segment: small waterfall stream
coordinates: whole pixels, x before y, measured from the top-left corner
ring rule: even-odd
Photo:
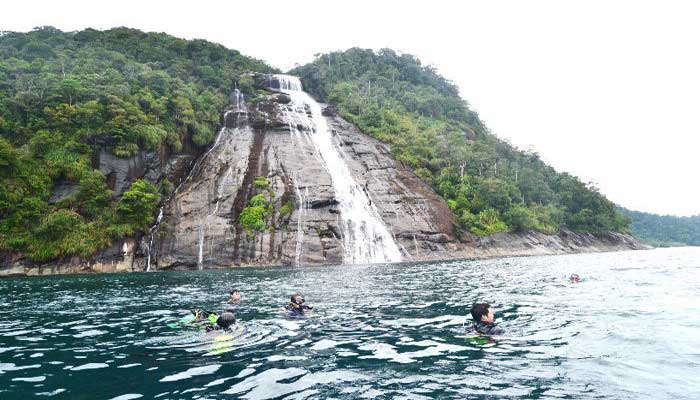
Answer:
[[[152,249],[154,238],[154,236],[158,229],[162,220],[163,216],[163,205],[159,209],[159,213],[157,217],[156,222],[150,229],[150,237],[147,252],[147,263],[146,272],[150,272],[151,266]]]
[[[199,239],[198,262],[197,266],[199,270],[203,270],[203,252],[206,233],[210,226],[211,218],[218,212],[220,203],[223,195],[223,190],[226,186],[231,184],[232,175],[233,169],[229,166],[226,173],[217,186],[215,195],[216,201],[214,210],[204,218],[200,226],[199,233]]]
[[[174,199],[182,185],[188,182],[199,169],[200,165],[219,144],[223,134],[227,129],[226,125],[228,116],[233,110],[227,110],[223,115],[223,123],[221,128],[217,135],[213,144],[195,163],[188,174],[177,186],[166,200],[162,202],[156,222],[150,229],[150,236],[147,251],[147,259],[146,272],[150,272],[152,265],[152,259],[154,255],[154,248],[153,250],[154,239],[160,227],[164,214],[164,206]],[[232,93],[231,99],[235,106],[235,111],[247,121],[247,110],[245,106],[243,95],[236,87]],[[206,219],[207,223],[218,210],[221,193],[223,185],[232,171],[229,166],[227,174],[220,182],[217,188],[216,197],[217,200],[214,212],[208,215]],[[198,262],[198,268],[201,269],[203,256],[202,251],[204,243],[204,224],[202,224],[199,231],[200,235]]]
[[[305,188],[305,192],[306,196],[302,195],[301,190],[298,185],[298,180],[295,174],[293,178],[296,197],[297,197],[298,206],[297,229],[296,239],[295,256],[295,265],[300,265],[303,251],[303,242],[304,232],[303,225],[306,215],[306,210],[307,206],[306,202],[306,198],[308,198],[308,188]]]
[[[341,227],[343,233],[344,263],[351,264],[392,262],[401,261],[401,253],[391,234],[382,221],[377,210],[373,205],[366,190],[356,182],[343,158],[342,152],[323,115],[320,104],[303,91],[300,80],[296,77],[285,75],[276,75],[272,77],[279,82],[280,90],[289,95],[292,100],[285,111],[293,135],[297,138],[303,137],[312,143],[331,178],[332,184],[340,213]],[[295,181],[300,207],[304,206],[301,194]],[[297,249],[297,258],[300,258],[300,249]],[[303,218],[300,210],[299,222]],[[297,129],[298,124],[304,129]],[[298,231],[303,229],[298,225]]]

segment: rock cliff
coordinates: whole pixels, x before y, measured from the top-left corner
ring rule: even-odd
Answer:
[[[152,256],[156,268],[211,268],[247,265],[317,265],[343,263],[343,245],[338,203],[329,172],[320,159],[315,145],[299,132],[298,121],[289,120],[290,97],[279,90],[280,84],[274,77],[257,75],[253,77],[259,90],[266,93],[226,114],[225,126],[216,142],[166,206],[163,222],[155,235]],[[405,261],[509,255],[542,254],[644,248],[631,237],[617,234],[600,237],[564,231],[559,237],[532,232],[522,234],[503,234],[485,238],[468,236],[457,240],[453,232],[453,215],[446,203],[409,170],[393,159],[386,145],[361,133],[355,126],[340,118],[332,107],[324,107],[323,114],[341,152],[343,160],[393,236]],[[247,229],[239,222],[242,211],[255,195],[263,195],[268,203],[264,230]],[[148,248],[144,238],[142,248]]]

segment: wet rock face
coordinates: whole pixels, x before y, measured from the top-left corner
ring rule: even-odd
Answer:
[[[0,276],[42,274],[146,270],[150,254],[151,269],[178,269],[221,268],[252,265],[311,265],[342,264],[344,256],[343,228],[331,178],[312,140],[313,130],[285,112],[295,106],[289,95],[279,91],[280,82],[266,75],[252,75],[257,89],[265,89],[264,99],[242,105],[238,96],[232,96],[232,107],[222,117],[222,128],[212,147],[195,159],[195,149],[169,156],[143,152],[125,160],[103,151],[96,162],[117,196],[127,190],[133,180],[143,178],[155,183],[167,178],[174,184],[183,182],[163,206],[164,218],[153,234],[116,243],[90,260],[69,259],[47,264],[28,263],[19,255],[0,254]],[[395,240],[404,261],[552,254],[649,248],[629,236],[612,233],[601,237],[564,231],[559,235],[547,235],[539,232],[503,233],[485,237],[464,234],[459,239],[454,236],[454,217],[448,205],[414,174],[391,157],[388,146],[363,134],[353,125],[340,117],[335,107],[325,106],[322,113],[353,179],[369,198],[373,207]],[[75,187],[57,187],[52,198],[57,201],[73,192]],[[260,218],[251,218],[251,210],[257,203]],[[308,107],[294,112],[312,114]],[[473,139],[473,132],[465,132],[465,137]]]
[[[71,182],[67,180],[62,180],[53,185],[49,200],[49,204],[55,204],[61,200],[69,197],[77,192],[78,188],[78,184]]]
[[[168,166],[164,169],[158,153],[141,151],[136,155],[130,158],[121,158],[116,156],[107,150],[103,150],[99,155],[98,160],[100,172],[105,175],[107,184],[114,193],[115,197],[121,196],[129,187],[134,180],[142,178],[154,183],[168,175],[172,166]]]
[[[152,268],[169,269],[220,268],[250,265],[317,265],[342,263],[344,254],[341,222],[331,178],[313,143],[297,130],[310,129],[286,118],[285,107],[292,107],[289,96],[279,91],[280,83],[268,76],[254,75],[254,83],[268,92],[264,99],[227,113],[224,118],[225,127],[213,148],[203,155],[173,198],[165,205],[163,222],[155,234],[151,254]],[[601,240],[572,233],[564,238],[537,233],[496,235],[488,238],[470,237],[460,241],[453,234],[454,217],[447,204],[409,170],[393,159],[386,145],[361,133],[355,126],[339,117],[334,107],[324,107],[323,114],[355,181],[369,197],[373,206],[393,236],[405,261],[457,258],[605,250]],[[242,217],[254,197],[265,199],[263,226],[244,225]],[[147,237],[141,241],[141,249],[134,263],[144,270],[149,242]],[[634,247],[634,241],[618,237],[609,239],[608,246]]]
[[[215,146],[206,153],[170,202],[165,205],[163,222],[155,235],[151,255],[154,266],[159,269],[210,268],[250,265],[313,265],[342,263],[344,252],[339,212],[330,176],[317,150],[309,139],[296,130],[309,129],[288,118],[284,107],[292,107],[290,97],[278,90],[280,83],[268,77],[258,75],[253,78],[259,88],[267,88],[265,99],[227,113],[224,119],[225,126]],[[353,176],[369,197],[385,224],[393,234],[405,260],[432,259],[451,250],[455,241],[452,233],[453,217],[449,207],[414,175],[391,158],[387,146],[364,135],[353,125],[339,117],[334,107],[325,107],[323,112]],[[254,197],[260,195],[265,199],[264,229],[243,226],[241,215]],[[142,247],[148,249],[148,238],[143,238]]]

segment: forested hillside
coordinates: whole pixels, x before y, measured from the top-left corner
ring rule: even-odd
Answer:
[[[447,200],[457,219],[460,230],[482,235],[503,231],[517,231],[532,229],[553,233],[564,225],[572,230],[599,233],[611,231],[628,232],[629,219],[617,211],[614,205],[593,187],[566,173],[559,173],[541,161],[537,154],[521,151],[491,134],[475,112],[460,97],[457,87],[436,73],[432,67],[422,65],[415,57],[385,49],[378,52],[355,48],[346,51],[320,55],[314,62],[294,69],[291,73],[302,77],[305,89],[322,100],[337,106],[341,115],[356,124],[366,133],[392,145],[392,153]]]
[[[696,246],[700,246],[700,215],[689,217],[680,217],[668,215],[660,215],[624,209],[620,210],[632,219],[631,229],[634,236],[655,246],[682,246],[687,245]]]
[[[26,33],[0,32],[0,250],[23,253],[33,260],[47,260],[74,254],[86,257],[118,238],[148,229],[160,198],[172,191],[172,184],[166,181],[155,184],[138,179],[120,198],[115,198],[105,183],[105,176],[94,169],[93,160],[97,153],[106,150],[119,157],[131,157],[141,149],[159,152],[164,157],[181,151],[184,145],[196,153],[213,139],[220,124],[220,115],[241,72],[252,70],[270,72],[274,70],[261,62],[219,45],[200,40],[187,41],[160,33],[144,33],[134,29],[119,28],[102,32],[90,29],[67,34],[49,26]],[[58,199],[52,199],[52,191],[57,185],[77,184],[77,190]]]
[[[0,252],[20,253],[37,262],[73,255],[88,257],[121,237],[147,232],[155,217],[158,203],[172,192],[174,184],[166,179],[136,180],[118,197],[94,161],[106,153],[123,160],[148,151],[163,161],[183,152],[196,157],[212,141],[221,123],[220,119],[236,81],[246,93],[251,93],[250,78],[239,80],[245,71],[276,72],[262,62],[216,44],[123,28],[101,31],[64,32],[46,26],[27,33],[0,32]],[[562,226],[575,230],[596,233],[628,231],[629,219],[593,187],[565,173],[559,173],[541,161],[536,153],[523,152],[494,136],[460,97],[457,88],[412,56],[383,51],[354,49],[319,56],[315,62],[291,71],[302,78],[308,92],[337,106],[342,116],[359,126],[362,131],[391,145],[393,154],[447,200],[458,222],[457,231],[481,235],[532,229],[554,234]]]

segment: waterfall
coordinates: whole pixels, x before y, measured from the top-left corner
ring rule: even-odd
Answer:
[[[216,203],[213,211],[204,218],[200,226],[199,233],[198,269],[203,270],[203,253],[205,234],[210,227],[212,217],[218,212],[221,199],[223,196],[223,190],[227,184],[231,183],[233,169],[229,166],[227,169],[226,173],[217,186],[215,194]]]
[[[217,147],[223,134],[226,130],[226,118],[230,111],[227,111],[224,115],[224,122],[222,127],[217,136],[213,145],[195,164],[186,178],[183,183],[187,182],[204,159],[206,159],[211,152]],[[204,223],[201,223],[199,231],[199,243],[198,262],[197,267],[201,270],[203,266],[203,256],[204,234]],[[208,223],[212,215],[218,211],[219,201],[219,195],[220,187],[217,187],[216,194],[216,204],[214,212],[207,215],[205,219]]]
[[[348,264],[394,262],[401,261],[401,253],[391,234],[382,221],[377,210],[372,204],[366,189],[356,182],[343,158],[340,147],[333,137],[319,104],[309,95],[303,91],[300,80],[296,77],[285,75],[275,75],[270,78],[278,82],[280,90],[289,95],[292,101],[285,110],[293,135],[305,136],[313,145],[330,176],[339,210],[343,235],[344,263]],[[300,132],[297,125],[305,127]],[[299,124],[291,124],[292,119]],[[298,190],[297,197],[301,197]]]
[[[226,121],[231,110],[224,112],[222,127],[218,133],[213,144],[195,163],[188,174],[177,186],[166,200],[161,204],[165,204],[160,207],[158,216],[155,224],[151,227],[149,244],[147,250],[147,261],[146,272],[150,272],[154,238],[157,233],[163,218],[164,205],[174,199],[181,186],[188,182],[198,169],[202,162],[218,145],[223,133],[227,130]],[[241,113],[247,120],[247,112],[243,100],[243,96],[238,89],[234,89],[231,99],[234,103],[236,108],[236,112]],[[203,239],[203,230],[200,225],[200,248],[198,262],[198,266],[201,266]],[[216,209],[218,212],[218,195]]]
[[[150,237],[147,253],[147,263],[146,272],[150,272],[151,266],[151,262],[152,248],[154,239],[155,231],[156,233],[163,217],[163,206],[160,206],[159,213],[157,217],[156,223],[151,227],[150,232],[151,232]]]
[[[295,265],[299,266],[300,265],[303,248],[303,237],[304,233],[303,226],[303,221],[306,215],[306,203],[305,198],[302,194],[300,189],[298,185],[298,180],[295,175],[293,179],[298,204],[297,231],[296,239],[295,258]],[[305,188],[307,196],[308,196],[308,188]]]

